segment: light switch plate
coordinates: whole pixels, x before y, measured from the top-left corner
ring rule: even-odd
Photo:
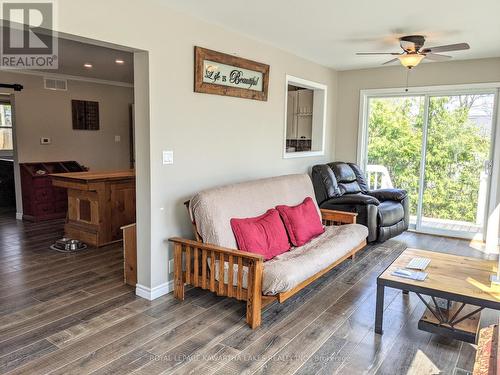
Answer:
[[[174,158],[173,160],[174,154],[173,156],[173,151],[163,151],[163,163],[164,165],[173,164],[174,162]]]
[[[42,145],[46,145],[51,144],[51,138],[47,137],[41,137],[40,140],[40,144]]]
[[[114,138],[115,142],[119,143],[117,142],[121,142],[121,136],[119,135],[115,135],[115,136]]]

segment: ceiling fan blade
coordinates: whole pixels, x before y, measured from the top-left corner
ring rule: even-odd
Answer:
[[[395,59],[392,59],[383,63],[382,65],[385,65],[393,63],[399,60],[398,58],[393,58]]]
[[[439,46],[427,48],[425,48],[419,52],[425,53],[429,53],[446,52],[453,51],[466,50],[470,49],[470,48],[469,44],[465,43],[457,43],[459,44],[454,44]]]
[[[397,52],[392,53],[380,52],[368,52],[366,53],[356,53],[356,55],[400,55],[400,53],[395,53]]]
[[[437,61],[445,61],[452,58],[451,56],[439,54],[429,53],[425,54],[425,55],[427,59]]]

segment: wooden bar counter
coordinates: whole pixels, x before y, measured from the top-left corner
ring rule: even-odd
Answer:
[[[99,247],[122,239],[121,227],[135,222],[135,170],[121,170],[119,171],[95,172],[84,172],[52,174],[52,184],[57,187],[66,188],[68,192],[68,211],[65,229],[65,236],[73,239],[77,239],[89,245]]]

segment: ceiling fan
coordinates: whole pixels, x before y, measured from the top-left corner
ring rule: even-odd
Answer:
[[[404,52],[391,52],[393,53],[379,52],[357,53],[357,55],[392,55],[396,57],[382,64],[383,65],[389,64],[399,60],[401,64],[409,69],[411,69],[416,66],[425,58],[436,61],[444,61],[450,59],[452,56],[437,54],[441,52],[447,52],[463,50],[467,50],[471,47],[466,43],[460,43],[433,47],[427,48],[423,48],[425,41],[425,37],[422,35],[411,35],[407,36],[399,37],[400,46]]]

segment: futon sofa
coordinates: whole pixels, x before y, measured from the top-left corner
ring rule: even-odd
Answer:
[[[352,257],[366,245],[367,228],[356,223],[356,213],[351,213],[328,210],[320,210],[314,199],[314,191],[311,179],[307,174],[298,174],[264,179],[219,187],[199,192],[187,204],[196,239],[170,238],[174,245],[174,296],[183,301],[185,284],[209,290],[219,295],[239,299],[247,302],[247,322],[253,329],[261,324],[261,310],[263,306],[275,301],[283,302],[290,297],[341,262]],[[265,262],[263,255],[239,250],[231,222],[235,218],[247,218],[263,214],[270,208],[282,205],[296,206],[308,200],[314,204],[313,209],[322,233],[301,246],[295,247]]]
[[[317,202],[321,208],[358,213],[357,222],[366,226],[369,232],[368,242],[382,242],[400,234],[408,229],[409,223],[409,198],[407,192],[401,189],[387,189],[369,190],[365,177],[359,166],[353,163],[339,162],[335,162],[327,164],[313,166],[312,175]]]

